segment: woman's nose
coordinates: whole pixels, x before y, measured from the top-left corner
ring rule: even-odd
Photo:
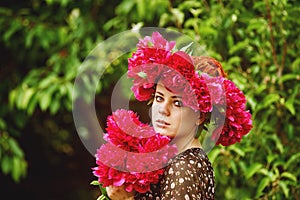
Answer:
[[[167,102],[165,102],[161,104],[159,108],[159,113],[163,115],[169,116],[170,114],[170,110],[169,106]]]

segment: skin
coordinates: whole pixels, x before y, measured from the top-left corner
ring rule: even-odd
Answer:
[[[118,186],[120,187],[114,186],[108,186],[107,188],[106,186],[107,195],[111,198],[109,199],[116,200],[134,200],[134,192],[132,192],[130,193],[125,190],[124,186]]]
[[[200,114],[189,107],[183,106],[182,101],[182,95],[173,93],[166,88],[161,82],[158,82],[152,106],[152,123],[155,131],[162,135],[169,136],[176,145],[179,152],[181,152],[187,149],[194,147],[201,147],[199,140],[194,138],[194,135],[197,130],[197,128],[204,120],[199,118]],[[106,189],[109,197],[113,200],[122,200],[120,199],[129,200],[134,199],[134,193],[129,193],[125,191],[124,187],[109,186]]]
[[[160,82],[159,82],[157,86],[152,107],[152,123],[155,131],[163,135],[171,137],[173,141],[177,146],[179,153],[187,149],[195,146],[199,147],[201,146],[199,140],[194,138],[194,135],[199,125],[203,120],[199,118],[200,113],[195,111],[189,107],[183,106],[182,101],[182,96],[171,92]]]

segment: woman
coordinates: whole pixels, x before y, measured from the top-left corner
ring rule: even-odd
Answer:
[[[175,44],[167,41],[158,33],[153,33],[152,38],[147,37],[139,42],[138,49],[129,60],[129,77],[134,78],[134,84],[133,89],[135,96],[138,100],[147,100],[152,99],[151,116],[151,120],[155,131],[172,139],[172,143],[176,144],[178,150],[178,154],[168,162],[163,175],[160,179],[159,183],[151,185],[151,190],[146,193],[128,193],[121,187],[107,186],[108,196],[112,199],[166,199],[214,199],[214,176],[213,169],[209,160],[202,147],[198,138],[203,128],[210,120],[210,114],[214,109],[223,108],[228,99],[230,113],[237,113],[234,106],[231,106],[231,101],[230,96],[238,97],[241,96],[240,91],[235,88],[230,95],[220,87],[216,87],[217,83],[224,83],[225,90],[231,88],[232,84],[223,80],[226,76],[220,64],[212,58],[203,56],[190,58],[187,54],[180,52],[172,53],[171,50]],[[226,118],[224,127],[219,135],[215,135],[215,141],[224,145],[229,145],[240,140],[242,135],[248,133],[251,128],[251,116],[248,111],[242,112],[238,109],[239,117],[244,119],[238,126]],[[240,99],[241,105],[240,109],[245,107],[244,97]],[[233,127],[240,127],[241,130],[235,129],[235,133],[230,129]],[[199,76],[198,70],[208,75]],[[208,78],[209,75],[217,78]],[[230,133],[226,139],[227,131]],[[150,47],[148,43],[153,43]],[[206,87],[211,84],[211,88]],[[237,135],[236,138],[231,135]]]

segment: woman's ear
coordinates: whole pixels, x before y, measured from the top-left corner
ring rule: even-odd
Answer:
[[[196,122],[196,126],[197,124],[198,128],[194,136],[195,139],[198,139],[201,133],[204,128],[204,124],[206,120],[207,114],[208,113],[200,113],[198,120]]]
[[[196,122],[197,127],[198,126],[204,123],[207,115],[206,113],[200,113],[198,120]]]

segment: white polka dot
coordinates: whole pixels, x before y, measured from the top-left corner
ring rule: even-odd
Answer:
[[[175,187],[175,183],[171,183],[171,189],[174,189]]]

